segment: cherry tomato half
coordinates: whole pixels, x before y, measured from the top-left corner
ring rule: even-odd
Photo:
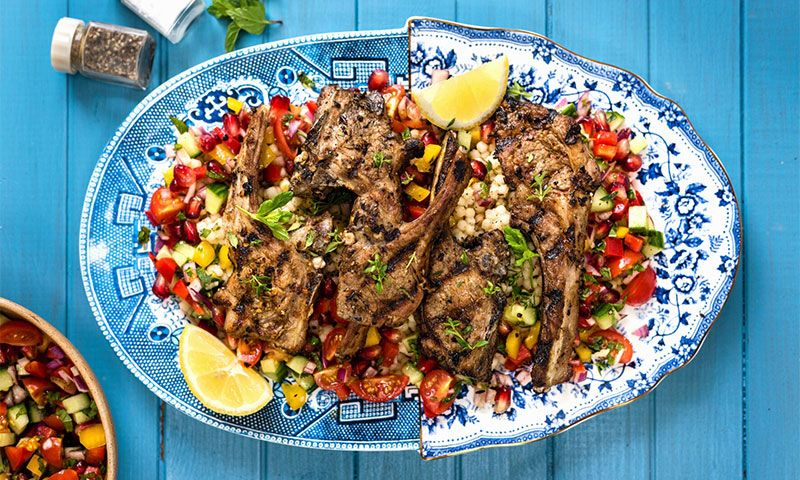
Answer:
[[[0,343],[15,346],[33,346],[41,344],[43,337],[41,332],[34,326],[24,321],[18,320],[10,320],[0,326]]]
[[[647,302],[652,296],[656,287],[656,274],[652,267],[648,267],[643,271],[638,273],[627,286],[623,294],[627,298],[626,303],[633,306],[641,305]]]
[[[336,392],[337,396],[342,400],[347,399],[350,391],[347,385],[352,373],[352,366],[348,363],[343,365],[334,365],[323,370],[319,371],[314,374],[315,383],[322,389]]]
[[[448,410],[452,405],[455,399],[455,393],[450,393],[455,382],[455,378],[443,369],[430,371],[424,378],[420,386],[420,397],[422,398],[423,408],[425,415],[432,418]]]
[[[408,383],[409,377],[405,375],[384,375],[352,381],[349,386],[358,397],[371,402],[381,403],[389,401],[400,395],[405,387]]]
[[[263,344],[259,341],[252,342],[240,341],[237,346],[237,356],[238,360],[248,367],[251,367],[257,363],[261,358],[263,350]]]
[[[62,455],[63,451],[61,438],[55,437],[45,439],[42,443],[40,449],[42,456],[49,466],[57,468],[61,468],[63,464],[63,457]]]
[[[595,332],[588,337],[589,342],[592,343],[595,339],[599,337],[603,338],[609,342],[614,342],[622,345],[623,349],[622,354],[619,359],[619,364],[626,364],[631,361],[633,353],[633,347],[626,337],[615,330],[611,329],[606,330],[600,330]],[[619,352],[612,350],[612,354],[617,355]]]
[[[76,471],[72,469],[64,469],[48,477],[47,476],[48,480],[78,480],[78,475]]]
[[[335,358],[336,352],[344,337],[346,332],[345,328],[341,327],[336,327],[327,336],[323,344],[322,354],[324,359],[329,362]]]
[[[184,206],[183,199],[178,195],[173,194],[168,187],[159,187],[153,194],[151,200],[150,211],[152,218],[156,224],[164,224],[169,223],[175,220],[177,216],[182,210]]]
[[[5,455],[9,462],[12,471],[17,471],[31,458],[34,452],[22,447],[6,446],[4,450]]]

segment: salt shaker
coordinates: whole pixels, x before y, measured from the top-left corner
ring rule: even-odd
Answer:
[[[188,27],[196,17],[204,11],[205,5],[204,0],[121,0],[122,3],[165,37],[172,43],[178,43],[184,36]]]
[[[132,28],[96,22],[85,24],[81,20],[65,17],[59,20],[54,32],[51,45],[51,64],[56,70],[71,74],[78,72],[87,77],[118,84],[145,89],[149,83],[156,44],[147,31]]]

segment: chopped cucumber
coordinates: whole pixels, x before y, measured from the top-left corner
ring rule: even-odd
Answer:
[[[459,145],[463,147],[467,150],[470,150],[471,146],[472,136],[470,132],[465,130],[460,130],[457,134],[457,138]]]
[[[307,374],[303,374],[295,377],[297,385],[301,386],[304,390],[308,391],[312,389],[316,386],[313,375]]]
[[[402,368],[402,373],[409,377],[409,382],[414,385],[419,386],[424,377],[423,373],[410,363],[405,363]]]
[[[613,111],[606,112],[606,117],[609,128],[612,131],[617,131],[621,127],[625,120],[625,117],[618,113]]]
[[[304,369],[308,362],[308,358],[298,355],[291,358],[286,364],[288,368],[297,373],[302,373]]]
[[[187,131],[179,135],[177,143],[185,150],[190,157],[194,158],[200,155],[201,151],[194,137],[191,133]]]
[[[29,423],[29,419],[26,408],[24,404],[19,404],[8,408],[7,412],[9,425],[16,434],[21,434],[25,429]]]
[[[659,231],[655,230],[651,230],[648,234],[648,244],[658,248],[663,249],[665,245],[665,239],[663,233]]]
[[[263,358],[260,363],[261,373],[274,382],[281,382],[287,376],[287,370],[285,362],[271,358]]]
[[[645,256],[645,257],[650,258],[654,256],[663,250],[662,248],[654,246],[654,245],[647,244],[642,247],[641,253]]]
[[[602,304],[592,315],[599,328],[604,330],[613,327],[616,323],[618,319],[618,312],[609,304]]]
[[[648,230],[648,216],[646,206],[630,206],[628,213],[628,227],[631,232],[638,233],[646,233]]]
[[[211,214],[215,214],[219,212],[228,195],[228,186],[222,183],[214,183],[207,186],[206,192],[205,205],[206,210]]]
[[[0,391],[4,392],[9,390],[14,384],[13,379],[6,368],[5,370],[0,370]]]
[[[406,354],[410,356],[414,356],[417,352],[418,349],[417,344],[418,337],[415,333],[414,335],[410,335],[402,339],[401,344],[401,351]]]
[[[88,395],[84,393],[82,393],[69,397],[63,400],[63,404],[64,408],[68,414],[73,414],[89,407],[91,403],[91,400]]]
[[[159,260],[163,258],[169,257],[173,256],[171,255],[169,248],[165,245],[161,247],[161,249],[157,252],[156,256],[156,260]]]
[[[78,411],[73,414],[74,423],[80,425],[89,421],[93,419],[81,411]]]
[[[634,154],[638,154],[647,148],[648,144],[647,140],[642,136],[636,136],[630,140],[630,151]]]
[[[36,423],[42,421],[44,417],[43,412],[34,402],[29,401],[27,408],[30,423]]]
[[[196,248],[183,241],[178,241],[173,248],[173,258],[178,265],[178,266],[182,266],[189,260],[193,258]]]
[[[16,434],[9,432],[2,432],[0,435],[0,447],[11,446],[16,444]]]
[[[537,314],[536,310],[531,307],[527,307],[521,304],[514,303],[506,306],[503,313],[503,319],[507,322],[513,325],[527,326],[531,326],[536,322]]]
[[[591,205],[591,212],[598,213],[606,212],[612,210],[614,206],[613,197],[608,199],[609,193],[601,185],[593,195]]]
[[[576,105],[573,103],[569,103],[563,107],[559,110],[557,111],[562,115],[574,117],[576,115],[577,111]]]

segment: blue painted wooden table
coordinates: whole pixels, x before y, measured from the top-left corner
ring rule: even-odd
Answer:
[[[48,0],[17,2],[1,0],[0,17],[0,217],[0,294],[39,313],[65,332],[83,352],[103,384],[114,412],[120,446],[121,479],[258,478],[507,478],[590,478],[599,475],[621,478],[800,478],[797,456],[800,443],[800,328],[800,255],[800,115],[800,8],[797,1],[657,1],[597,2],[538,0],[492,2],[471,0],[407,0],[403,2],[304,0],[269,0],[269,17],[285,21],[282,26],[270,27],[261,37],[245,36],[239,46],[316,32],[397,27],[410,15],[427,15],[470,23],[532,30],[546,35],[581,54],[626,68],[643,76],[657,91],[678,101],[726,167],[736,189],[744,217],[744,252],[736,285],[724,311],[693,363],[665,380],[657,390],[629,406],[600,415],[552,439],[516,448],[494,449],[422,463],[416,453],[356,453],[313,451],[263,443],[215,430],[166,407],[124,368],[98,330],[81,286],[77,253],[79,217],[88,178],[103,145],[144,93],[57,74],[48,64],[50,37],[57,18],[68,16],[145,28],[144,23],[117,2],[106,0]],[[151,88],[188,67],[222,52],[225,26],[204,13],[178,46],[159,38]]]

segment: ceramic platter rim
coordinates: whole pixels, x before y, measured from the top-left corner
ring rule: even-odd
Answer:
[[[521,30],[481,27],[422,17],[410,17],[405,28],[316,34],[267,43],[239,50],[213,58],[179,73],[152,91],[132,110],[103,150],[89,182],[81,216],[79,255],[82,280],[89,304],[102,333],[125,366],[157,396],[180,411],[209,425],[246,436],[289,445],[315,448],[353,450],[408,450],[420,448],[425,458],[433,458],[487,447],[526,443],[543,439],[561,432],[598,414],[632,402],[650,392],[668,375],[680,369],[693,359],[722,310],[735,282],[742,243],[741,214],[729,176],[715,153],[698,135],[685,113],[677,103],[657,93],[647,82],[636,75],[618,67],[586,58],[541,35]],[[101,307],[90,271],[87,244],[90,238],[91,221],[102,180],[121,142],[147,110],[158,103],[162,98],[189,80],[220,65],[263,53],[336,40],[359,41],[408,35],[409,70],[411,69],[412,41],[411,26],[413,22],[430,22],[461,29],[483,32],[504,32],[511,35],[533,36],[589,65],[593,65],[629,75],[633,82],[639,82],[646,92],[675,107],[686,122],[686,134],[692,132],[696,146],[718,168],[720,183],[731,191],[734,211],[729,233],[733,236],[730,281],[724,282],[707,302],[713,317],[690,352],[667,371],[659,372],[650,385],[630,398],[581,415],[548,433],[532,438],[503,437],[486,442],[482,435],[478,440],[456,446],[435,448],[424,448],[419,438],[396,440],[372,440],[363,437],[355,440],[305,438],[256,430],[199,410],[155,381],[129,353]],[[149,192],[143,192],[145,198],[149,198]]]

